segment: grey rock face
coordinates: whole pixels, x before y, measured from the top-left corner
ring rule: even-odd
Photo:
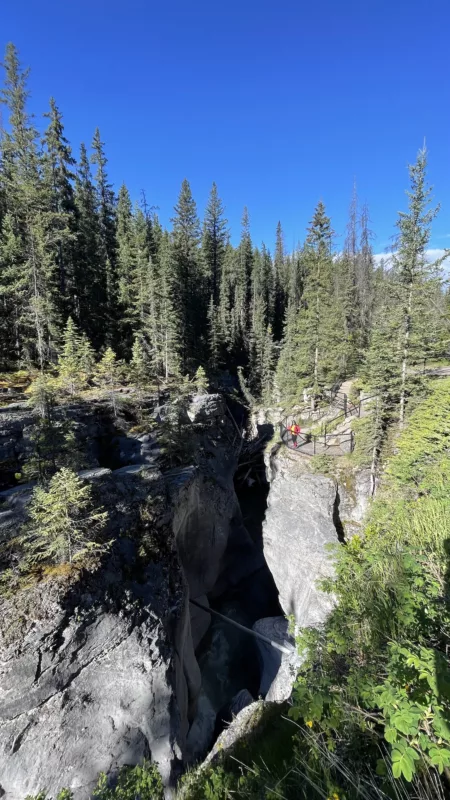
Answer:
[[[173,781],[183,755],[189,722],[194,716],[201,680],[192,645],[187,587],[173,544],[163,493],[164,487],[159,471],[140,470],[136,472],[96,470],[89,476],[102,503],[110,512],[109,535],[116,541],[113,552],[95,574],[51,579],[0,603],[0,786],[6,800],[20,800],[45,788],[52,795],[65,785],[73,790],[75,800],[87,799],[101,770],[112,774],[121,767],[151,756],[158,764],[167,786]],[[156,560],[137,565],[138,541],[125,537],[138,533],[140,504],[147,500],[155,519],[148,532],[155,540]],[[17,493],[8,498],[9,512],[15,523],[30,491]],[[132,579],[139,569],[139,583]]]
[[[306,473],[298,473],[295,469],[295,461],[279,457],[271,484],[265,521],[263,527],[264,554],[279,592],[280,603],[286,615],[294,615],[298,626],[313,626],[322,622],[332,607],[332,600],[317,588],[317,581],[333,573],[333,567],[325,545],[337,543],[338,539],[333,519],[336,490],[334,481],[325,476]]]
[[[264,635],[270,639],[279,643],[291,650],[289,655],[278,650],[258,639],[257,641],[261,659],[262,667],[260,693],[267,701],[282,702],[290,697],[293,685],[300,663],[300,659],[294,645],[294,642],[288,631],[288,621],[283,617],[268,617],[257,621],[253,626],[253,630]]]
[[[170,785],[184,757],[208,746],[214,731],[215,713],[200,695],[200,674],[194,651],[188,596],[199,597],[216,586],[219,578],[225,586],[234,579],[233,564],[239,563],[238,577],[250,574],[261,558],[244,528],[232,481],[237,459],[232,444],[235,431],[220,396],[201,396],[192,403],[197,467],[182,467],[163,478],[155,463],[158,457],[157,434],[128,437],[109,429],[99,413],[91,419],[87,408],[73,410],[81,437],[86,437],[90,455],[81,476],[92,483],[102,505],[110,512],[108,537],[115,541],[113,553],[95,574],[50,579],[9,600],[0,600],[0,795],[8,800],[20,800],[45,788],[51,796],[64,786],[73,789],[75,800],[87,800],[100,771],[112,774],[124,764],[135,764],[145,756],[157,761],[166,785]],[[16,487],[1,494],[0,540],[12,535],[23,520],[33,485]],[[155,561],[136,567],[141,503],[147,503],[153,518],[147,532],[155,539]],[[26,454],[25,417],[21,409],[5,417],[8,426],[7,448],[14,437],[18,461]],[[203,637],[210,616],[202,612],[194,624],[196,644]],[[112,469],[98,466],[105,461],[104,440],[108,443]]]
[[[170,596],[160,565],[154,567],[144,587],[131,587],[124,593],[118,564],[109,564],[108,570],[89,585],[84,584],[82,595],[76,587],[68,591],[49,583],[40,584],[27,598],[26,621],[17,622],[18,611],[13,601],[2,603],[0,683],[0,784],[6,800],[20,800],[45,788],[53,795],[63,786],[71,787],[77,800],[88,798],[100,771],[113,772],[125,764],[134,763],[146,756],[157,761],[166,782],[170,782],[181,754],[186,732],[188,691],[180,692],[174,702],[175,689],[183,679],[174,653],[183,647],[180,630],[187,613],[180,593],[173,618],[169,613]],[[18,640],[10,637],[15,625],[23,626]]]
[[[198,394],[193,397],[190,405],[187,411],[188,416],[191,422],[198,424],[206,424],[211,425],[218,424],[222,424],[226,413],[226,407],[222,395],[218,394]]]
[[[191,625],[191,630],[194,650],[196,650],[198,646],[207,632],[211,623],[211,614],[192,604],[190,605]],[[195,599],[204,606],[209,607],[209,602],[206,594],[194,599]]]
[[[213,740],[216,721],[216,713],[207,695],[202,691],[199,696],[196,717],[189,730],[186,743],[185,760],[188,764],[194,763],[199,759],[204,757]]]
[[[368,509],[371,495],[371,483],[370,468],[355,471],[346,482],[340,482],[338,488],[339,497],[340,501],[339,506],[339,514],[345,533],[346,540],[347,539],[360,532]]]
[[[254,699],[250,693],[247,689],[243,689],[235,695],[232,699],[230,706],[230,712],[232,717],[236,717],[242,710],[254,702]]]

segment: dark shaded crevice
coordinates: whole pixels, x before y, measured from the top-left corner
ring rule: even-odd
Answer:
[[[42,652],[40,648],[38,650],[38,661],[37,665],[34,679],[34,683],[36,683],[39,679],[41,675],[42,656]]]
[[[339,509],[341,500],[338,486],[336,486],[336,492],[333,509],[333,523],[335,527],[339,543],[345,544],[346,542],[345,531],[340,515]]]
[[[263,547],[263,523],[267,507],[267,498],[270,487],[266,479],[263,450],[253,456],[250,470],[247,464],[237,470],[234,481],[236,495],[240,509],[240,515],[235,521],[237,527],[235,532],[230,532],[230,550],[227,570],[228,576],[232,577],[234,559],[237,572],[242,573],[242,560],[248,554],[252,566],[243,578],[234,583],[230,579],[220,592],[214,591],[209,594],[210,607],[250,629],[256,621],[265,617],[282,616],[276,585],[264,558]],[[239,692],[246,689],[255,700],[259,696],[261,688],[261,654],[254,638],[223,620],[213,618],[209,629],[196,652],[202,675],[203,690],[207,695],[217,715],[214,740],[230,720],[230,704]],[[239,549],[239,537],[246,538],[250,548]]]

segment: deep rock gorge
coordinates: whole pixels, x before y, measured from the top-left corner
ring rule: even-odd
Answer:
[[[113,776],[121,766],[149,756],[158,763],[169,796],[185,764],[203,757],[229,721],[260,696],[280,703],[290,695],[296,656],[285,656],[188,602],[192,599],[278,641],[290,640],[284,615],[294,615],[298,626],[321,623],[331,604],[315,584],[333,569],[325,545],[338,542],[343,508],[350,523],[357,525],[364,503],[364,486],[355,499],[329,477],[308,473],[299,458],[277,447],[267,454],[267,483],[261,461],[256,479],[238,469],[239,448],[236,444],[236,427],[222,395],[195,396],[187,411],[194,462],[167,470],[161,462],[157,434],[117,435],[84,414],[82,422],[90,442],[90,469],[82,474],[92,482],[109,515],[109,531],[116,544],[94,574],[60,571],[0,602],[0,795],[9,800],[20,800],[45,788],[51,796],[64,785],[73,791],[75,800],[87,800],[101,770]],[[31,489],[18,486],[1,493],[0,536],[4,542],[22,521]],[[29,412],[19,408],[3,415],[10,452],[20,452],[30,421]],[[156,422],[164,417],[164,407],[154,411]],[[107,447],[114,438],[114,458]]]

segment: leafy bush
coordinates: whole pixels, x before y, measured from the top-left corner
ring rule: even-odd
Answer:
[[[142,765],[138,765],[133,767],[123,767],[119,773],[116,784],[113,788],[108,785],[108,777],[103,773],[101,774],[96,788],[93,793],[93,798],[100,800],[163,800],[164,796],[163,784],[157,766],[148,761],[144,761]]]
[[[335,753],[359,775],[370,765],[378,768],[380,786],[392,775],[407,782],[424,780],[428,770],[444,773],[450,766],[450,673],[447,656],[450,639],[450,604],[448,594],[448,558],[450,538],[450,484],[445,479],[449,474],[450,420],[450,381],[442,381],[411,415],[408,427],[397,440],[397,452],[388,463],[383,493],[373,506],[364,538],[354,537],[347,546],[336,551],[336,577],[323,583],[323,588],[337,597],[337,605],[321,630],[305,631],[299,642],[306,655],[306,662],[297,679],[291,715],[315,733],[320,745]]]

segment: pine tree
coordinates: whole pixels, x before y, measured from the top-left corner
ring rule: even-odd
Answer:
[[[129,319],[132,313],[133,303],[133,280],[135,268],[135,257],[133,229],[133,222],[132,205],[129,193],[127,187],[123,184],[119,190],[117,208],[117,224],[116,237],[118,292],[118,299],[124,311],[125,318]]]
[[[53,213],[53,228],[56,250],[56,265],[58,278],[57,287],[57,302],[61,316],[65,317],[74,311],[75,280],[74,249],[76,234],[76,213],[73,186],[74,175],[71,169],[75,164],[68,141],[65,136],[62,116],[53,98],[50,98],[50,110],[45,116],[50,120],[43,139],[45,150],[43,160],[43,179],[49,207]]]
[[[278,222],[276,232],[276,240],[274,262],[274,337],[278,342],[282,338],[289,291],[289,285],[285,251],[284,237],[281,222]]]
[[[97,366],[96,365],[95,381],[108,395],[115,416],[117,416],[117,407],[116,388],[120,372],[120,364],[118,363],[116,354],[109,346]]]
[[[177,311],[181,323],[180,342],[183,369],[186,371],[190,363],[201,356],[202,352],[201,338],[206,328],[207,307],[202,302],[204,295],[201,277],[199,248],[200,236],[200,230],[195,201],[192,196],[189,182],[185,179],[182,184],[173,220],[172,252],[176,272],[177,288],[176,295]]]
[[[408,193],[409,203],[408,212],[400,212],[397,224],[399,231],[397,251],[393,256],[395,277],[398,283],[401,308],[402,352],[402,361],[400,395],[400,423],[404,423],[409,381],[409,368],[413,362],[417,363],[423,360],[425,327],[424,310],[436,285],[438,264],[431,265],[427,262],[426,251],[431,236],[431,224],[438,212],[439,208],[429,209],[431,191],[426,182],[427,153],[424,147],[418,154],[416,163],[409,167],[411,188]]]
[[[177,266],[174,258],[173,249],[168,233],[166,231],[162,237],[159,252],[160,277],[159,286],[160,293],[157,338],[158,362],[161,366],[162,374],[167,382],[169,376],[178,376],[180,372],[182,353],[183,351],[181,341],[183,322],[179,299],[177,295],[179,289],[177,277]]]
[[[1,93],[0,98],[9,110],[10,133],[3,132],[2,141],[3,156],[7,163],[5,186],[6,201],[9,212],[4,217],[0,234],[0,253],[1,263],[0,294],[4,297],[11,330],[10,344],[18,359],[22,358],[28,362],[38,361],[41,368],[54,355],[58,323],[54,292],[56,268],[56,254],[54,236],[54,228],[58,214],[46,206],[45,184],[42,180],[42,162],[37,143],[37,131],[26,109],[28,70],[22,70],[15,47],[11,44],[7,47],[4,64],[6,75],[5,86]]]
[[[147,353],[142,340],[139,335],[136,335],[134,341],[132,351],[132,356],[129,367],[130,374],[132,381],[139,391],[142,391],[148,383],[150,375],[151,367]]]
[[[71,395],[85,386],[89,378],[92,374],[93,366],[93,352],[87,337],[81,335],[77,327],[71,317],[69,317],[63,335],[63,346],[58,359],[58,365],[59,381],[62,386],[68,390]]]
[[[106,280],[106,307],[108,322],[108,331],[112,330],[112,322],[116,317],[118,298],[116,251],[116,202],[112,186],[109,182],[106,169],[107,161],[104,150],[104,144],[101,140],[99,129],[97,128],[93,137],[91,162],[98,167],[95,176],[99,222],[99,246],[102,266],[105,272]]]
[[[203,225],[202,248],[202,255],[206,268],[208,296],[212,296],[214,305],[218,306],[222,271],[228,237],[227,221],[224,217],[224,206],[219,197],[216,184],[213,182],[205,214]]]
[[[109,515],[101,508],[95,506],[91,487],[87,485],[71,470],[63,468],[52,477],[47,491],[41,487],[35,487],[28,512],[30,520],[19,540],[23,548],[27,562],[31,566],[42,563],[57,564],[78,560],[89,555],[98,555],[106,551],[107,545],[99,541]]]
[[[80,161],[76,176],[75,197],[77,216],[76,269],[75,277],[76,291],[76,317],[79,325],[85,332],[97,350],[105,343],[106,329],[109,322],[107,304],[107,282],[106,269],[100,246],[100,221],[98,212],[96,192],[92,180],[86,148],[83,143],[80,148]]]
[[[199,366],[195,374],[194,381],[196,388],[198,394],[203,394],[207,393],[208,389],[208,383],[205,371],[203,367]]]

